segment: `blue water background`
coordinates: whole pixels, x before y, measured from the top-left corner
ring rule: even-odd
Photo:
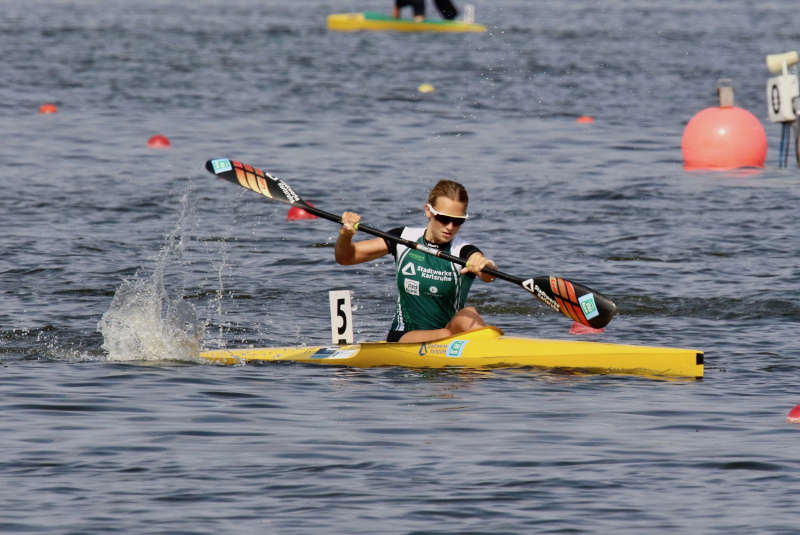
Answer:
[[[796,260],[800,170],[776,165],[780,127],[766,121],[765,55],[798,48],[800,34],[784,2],[700,2],[475,0],[478,20],[490,27],[488,33],[463,35],[328,32],[324,17],[335,12],[388,9],[389,1],[35,0],[3,3],[0,38],[5,68],[0,85],[2,208],[0,331],[0,531],[11,533],[796,533],[798,522],[798,427],[784,420],[800,399],[797,337],[800,276]],[[199,364],[186,357],[199,348],[328,343],[328,289],[351,289],[357,340],[383,339],[394,307],[391,260],[344,268],[332,260],[337,227],[327,221],[287,222],[285,208],[209,176],[202,164],[215,156],[239,159],[283,177],[308,200],[329,211],[357,210],[376,228],[421,222],[426,192],[438,178],[454,178],[468,185],[474,217],[462,230],[506,271],[523,277],[555,273],[589,284],[614,298],[621,312],[601,336],[572,337],[569,322],[509,283],[475,284],[470,300],[490,322],[516,335],[700,348],[706,352],[706,377],[698,382],[526,370],[448,371],[334,369],[289,365],[220,367]],[[732,78],[737,102],[763,122],[769,145],[766,167],[753,173],[684,172],[680,147],[682,131],[693,114],[715,103],[714,86],[719,78]],[[173,147],[157,151],[145,143],[154,134],[167,135]],[[50,101],[59,113],[40,116],[37,108]],[[593,125],[574,122],[584,114],[595,117]]]

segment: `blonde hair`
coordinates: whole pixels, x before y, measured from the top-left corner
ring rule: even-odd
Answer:
[[[462,202],[467,206],[469,201],[466,188],[461,184],[457,182],[443,179],[438,182],[431,191],[428,198],[428,202],[431,206],[435,205],[435,202],[438,197],[445,197],[455,201]]]

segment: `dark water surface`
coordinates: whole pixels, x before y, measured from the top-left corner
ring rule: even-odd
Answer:
[[[766,122],[764,55],[797,48],[800,30],[775,23],[787,18],[784,2],[544,2],[476,0],[477,16],[491,31],[477,35],[342,34],[325,31],[327,13],[389,8],[390,1],[34,1],[3,4],[0,38],[5,67],[0,89],[3,182],[0,326],[0,531],[35,533],[796,533],[798,524],[798,427],[785,422],[786,413],[799,402],[797,219],[800,185],[798,168],[777,168],[778,126]],[[283,177],[308,200],[331,212],[355,208],[376,228],[421,222],[426,192],[439,177],[454,177],[469,186],[473,218],[462,229],[508,272],[524,277],[558,272],[613,296],[621,312],[597,340],[705,349],[706,378],[697,382],[521,370],[470,371],[344,370],[288,365],[218,367],[191,362],[198,348],[328,343],[328,289],[352,289],[357,340],[383,339],[394,307],[390,259],[343,269],[332,261],[337,226],[325,221],[286,222],[286,208],[208,176],[202,164],[214,156],[240,159]],[[690,173],[683,171],[679,140],[689,117],[714,102],[713,86],[722,76],[734,79],[737,103],[762,119],[770,144],[766,169],[753,173]],[[569,323],[511,284],[476,284],[470,299],[490,322],[515,335],[570,338]],[[166,134],[174,145],[168,150],[149,149],[145,141],[154,134]],[[55,116],[36,113],[46,101],[59,105]],[[580,114],[595,116],[595,124],[575,124]],[[433,94],[416,91],[422,82],[435,86]]]

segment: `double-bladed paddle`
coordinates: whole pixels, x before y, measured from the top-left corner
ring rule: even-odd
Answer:
[[[608,324],[616,312],[616,305],[608,298],[585,286],[557,276],[544,276],[525,279],[504,273],[496,269],[484,268],[483,272],[518,285],[525,289],[549,307],[575,321],[594,328],[601,328]],[[292,205],[325,219],[342,224],[340,216],[321,210],[307,203],[287,183],[259,169],[243,163],[227,159],[214,159],[206,162],[206,169],[219,177],[260,194],[272,200]],[[454,256],[416,242],[404,239],[359,223],[358,230],[446,260],[461,265],[466,265],[466,259]]]

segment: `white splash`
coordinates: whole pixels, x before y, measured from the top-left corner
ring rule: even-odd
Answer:
[[[191,360],[199,354],[206,326],[198,321],[194,305],[180,298],[174,299],[169,296],[164,281],[166,268],[172,263],[180,261],[183,256],[183,242],[182,231],[187,210],[187,199],[185,195],[182,203],[183,209],[177,227],[168,237],[155,262],[155,268],[151,276],[147,277],[137,274],[134,279],[124,281],[117,290],[109,308],[98,323],[98,329],[104,337],[103,349],[108,352],[108,360],[121,361]]]
[[[98,327],[104,338],[103,348],[108,352],[108,359],[118,361],[145,360],[190,360],[196,357],[200,351],[204,327],[198,322],[194,307],[188,302],[170,299],[162,283],[152,278],[125,280],[117,290],[109,308],[100,320]]]

